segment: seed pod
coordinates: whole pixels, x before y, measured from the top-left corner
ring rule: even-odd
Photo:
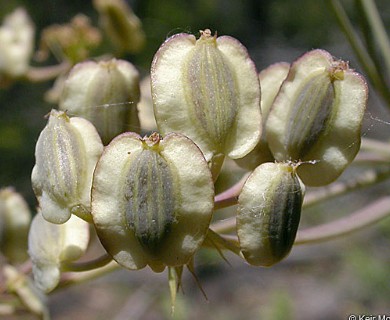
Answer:
[[[141,80],[140,85],[140,101],[138,105],[140,125],[143,132],[153,132],[157,130],[157,126],[156,121],[154,115],[152,98],[151,91],[151,84],[150,75]]]
[[[54,224],[49,222],[44,219],[39,211],[34,218],[29,232],[28,245],[28,251],[33,264],[33,270],[34,280],[38,288],[46,292],[52,291],[57,285],[60,278],[61,266],[65,263],[77,260],[83,255],[87,248],[89,240],[89,224],[76,216],[72,216],[66,223],[59,225]]]
[[[98,131],[104,143],[107,144],[117,135],[126,131],[136,131],[140,126],[138,115],[137,104],[140,98],[139,77],[138,72],[132,64],[123,60],[111,59],[113,60],[96,62],[92,61],[83,62],[76,65],[71,71],[64,85],[63,91],[60,100],[60,109],[69,112],[70,114],[82,117],[92,122]]]
[[[92,197],[92,215],[98,235],[107,252],[121,265],[130,269],[139,269],[149,265],[154,271],[161,271],[167,266],[179,266],[187,263],[203,241],[209,226],[213,207],[214,191],[210,172],[201,152],[191,140],[179,134],[170,134],[163,139],[157,134],[142,138],[134,133],[124,133],[113,140],[106,148],[96,167],[93,184]]]
[[[23,197],[18,193],[14,191],[11,187],[0,189],[0,247],[1,251],[11,263],[18,263],[22,262],[28,258],[26,251],[27,247],[27,235],[31,220],[31,214],[27,204]]]
[[[334,60],[330,54],[322,50],[314,50],[304,55],[292,64],[289,73],[280,90],[273,104],[266,123],[266,137],[275,159],[279,161],[297,160],[308,161],[317,161],[316,165],[308,164],[302,164],[297,170],[299,176],[305,184],[317,186],[328,184],[337,178],[354,158],[360,147],[360,135],[361,125],[367,101],[367,86],[362,76],[350,69],[345,62]]]
[[[46,60],[51,52],[56,56],[60,56],[65,60],[69,61],[73,65],[81,61],[87,60],[92,55],[92,51],[99,46],[102,41],[102,37],[100,29],[94,27],[91,22],[91,19],[85,15],[81,14],[78,14],[73,17],[69,23],[63,24],[57,24],[51,25],[43,29],[41,34],[39,50],[37,53],[36,58],[41,61]]]
[[[286,163],[264,163],[255,169],[255,171],[250,175],[245,184],[238,199],[237,230],[242,252],[246,260],[253,265],[266,266],[270,266],[278,262],[288,255],[294,242],[299,223],[304,191],[295,171],[296,166]]]
[[[253,170],[262,163],[274,161],[274,158],[269,148],[264,129],[269,112],[276,96],[280,88],[288,73],[290,65],[285,62],[280,62],[271,65],[259,73],[260,85],[262,91],[261,100],[262,121],[263,133],[260,140],[254,149],[244,157],[236,160],[235,161],[239,166],[249,170]]]
[[[90,193],[92,182],[92,175],[97,161],[102,152],[103,146],[97,132],[91,123],[82,118],[69,118],[64,112],[52,110],[47,125],[41,133],[38,139],[35,152],[36,162],[32,172],[32,185],[39,202],[43,217],[53,223],[65,223],[73,213],[86,220],[90,220]]]
[[[3,80],[3,76],[13,78],[23,76],[27,71],[29,67],[30,59],[34,51],[34,38],[35,28],[27,12],[23,8],[18,8],[10,14],[5,17],[4,22],[0,27],[0,81]]]
[[[134,14],[127,1],[121,0],[94,0],[93,4],[99,15],[99,21],[103,29],[109,38],[120,52],[136,53],[142,49],[145,43],[145,35],[142,29],[141,22],[138,17]]]
[[[199,146],[213,171],[213,177],[217,176],[222,164],[221,156],[226,155],[234,159],[242,157],[251,151],[260,139],[261,131],[260,90],[258,77],[254,63],[249,57],[245,47],[235,39],[227,36],[219,37],[211,35],[211,30],[201,31],[201,35],[198,40],[192,35],[182,33],[169,38],[160,48],[154,58],[151,71],[152,95],[156,119],[159,130],[164,134],[171,132],[177,132],[186,135]]]

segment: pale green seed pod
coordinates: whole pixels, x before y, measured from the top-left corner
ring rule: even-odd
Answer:
[[[249,176],[239,196],[238,202],[237,221],[237,232],[242,253],[248,263],[258,266],[270,266],[280,261],[288,255],[294,242],[299,223],[304,193],[304,188],[296,174],[296,165],[287,163],[264,163],[255,169],[253,173]]]
[[[126,131],[138,131],[140,127],[138,116],[137,104],[140,99],[139,74],[135,67],[129,62],[122,60],[112,59],[112,60],[96,62],[92,61],[83,62],[76,65],[71,71],[65,82],[59,105],[61,110],[66,111],[68,114],[82,117],[93,123],[100,135],[104,144],[108,144],[115,136]]]
[[[61,267],[65,264],[79,259],[85,252],[87,248],[89,240],[89,224],[76,216],[72,216],[66,223],[59,225],[51,223],[45,220],[43,216],[38,212],[32,222],[28,240],[28,250],[33,266],[32,270],[36,287],[45,292],[50,292],[56,287],[60,279],[61,271]]]
[[[140,86],[141,96],[140,101],[138,105],[139,109],[139,115],[140,125],[143,132],[149,132],[149,133],[157,131],[157,126],[156,121],[154,116],[152,96],[151,93],[151,80],[149,76],[147,76],[140,82]]]
[[[214,201],[214,189],[210,171],[202,154],[196,145],[187,137],[177,134],[169,134],[163,139],[157,134],[142,138],[134,133],[124,133],[113,140],[106,148],[96,167],[94,175],[92,195],[92,216],[99,237],[107,252],[121,265],[129,269],[140,269],[148,265],[155,271],[161,271],[167,266],[179,266],[187,264],[204,240],[211,218]]]
[[[140,51],[144,47],[145,41],[145,35],[143,31],[141,22],[131,9],[126,1],[122,0],[94,0],[93,3],[95,8],[99,13],[99,21],[103,29],[106,33],[108,37],[118,49],[121,52],[135,53]]]
[[[31,219],[31,214],[27,204],[23,197],[12,188],[8,187],[0,190],[0,245],[1,251],[11,263],[19,263],[27,259],[27,237]]]
[[[260,72],[259,75],[260,85],[262,89],[261,106],[262,113],[263,117],[263,124],[265,124],[272,105],[278,93],[283,82],[286,78],[288,74],[290,68],[290,64],[286,62],[280,62],[273,64],[268,67]]]
[[[27,72],[34,49],[34,38],[35,28],[30,18],[25,10],[20,7],[13,12],[5,17],[3,24],[0,27],[0,81],[3,75],[12,78],[22,76]]]
[[[32,172],[32,185],[45,219],[53,223],[65,223],[73,213],[86,220],[91,220],[90,213],[90,196],[92,181],[92,176],[96,163],[102,152],[103,146],[97,132],[92,124],[85,119],[76,117],[70,118],[62,111],[51,110],[48,123],[41,133],[37,141],[35,153],[36,163]]]
[[[360,147],[361,125],[367,101],[368,89],[363,77],[349,68],[345,62],[336,60],[327,52],[322,50],[314,50],[307,53],[293,63],[287,76],[273,104],[266,123],[266,137],[273,155],[277,161],[307,161],[307,164],[302,164],[297,170],[299,176],[305,184],[316,186],[325,185],[335,180],[355,157]],[[313,166],[312,161],[318,162]]]
[[[61,60],[69,61],[71,65],[88,59],[92,55],[92,51],[100,45],[102,39],[100,30],[94,27],[90,18],[83,14],[79,13],[74,16],[68,23],[51,25],[43,29],[40,35],[40,43],[39,50],[35,56],[37,60],[42,61],[46,60],[49,56],[51,52],[55,57],[61,57]]]
[[[184,134],[194,141],[201,149],[213,172],[215,178],[218,174],[225,155],[233,159],[241,158],[250,152],[256,145],[260,138],[261,132],[260,90],[256,68],[245,47],[234,38],[227,36],[218,37],[212,36],[210,30],[204,30],[198,40],[192,35],[183,33],[172,36],[161,46],[154,58],[151,69],[152,95],[156,119],[159,130],[164,134],[171,132],[176,132]]]
[[[254,149],[244,157],[236,160],[235,161],[239,166],[249,170],[253,170],[262,163],[274,161],[274,158],[269,148],[264,129],[269,112],[283,82],[287,76],[290,66],[287,62],[280,62],[271,65],[259,73],[260,85],[262,93],[261,96],[261,101],[262,121],[263,133],[260,140]]]

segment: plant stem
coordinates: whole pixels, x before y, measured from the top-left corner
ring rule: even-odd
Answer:
[[[343,194],[349,191],[358,189],[375,184],[384,180],[390,176],[390,168],[381,172],[370,170],[360,174],[358,178],[344,182],[335,183],[326,188],[324,188],[317,192],[312,194],[308,194],[305,199],[304,207],[312,205],[320,201]],[[380,157],[372,157],[366,158],[362,157],[361,161],[366,160],[366,162],[371,163],[371,160],[381,163],[386,164],[390,161],[390,149],[388,143],[372,139],[365,138],[362,139],[361,150],[365,150],[378,155]],[[250,174],[251,173],[247,173],[233,186],[221,193],[215,196],[215,201],[214,210],[220,209],[235,205],[237,204],[238,197],[245,182]],[[224,229],[223,225],[227,225],[228,221],[224,220],[224,222],[218,223],[218,228]]]
[[[32,262],[31,260],[27,260],[27,261],[23,263],[23,264],[18,267],[19,272],[23,273],[24,274],[28,274],[32,272]]]
[[[214,210],[216,210],[228,207],[237,204],[238,197],[245,182],[250,174],[251,173],[247,173],[234,185],[228,189],[221,193],[215,196],[215,199]]]
[[[385,82],[384,81],[376,67],[372,59],[356,34],[350,21],[342,6],[338,0],[329,0],[329,4],[335,16],[340,27],[345,34],[348,40],[365,72],[371,81],[374,86],[378,91],[386,102],[389,107],[390,105],[390,93]]]
[[[390,177],[390,166],[385,169],[379,170],[370,169],[360,173],[359,176],[347,181],[334,183],[327,187],[322,188],[307,194],[304,199],[303,208],[307,208],[316,204],[347,193],[353,191],[368,187],[383,181]],[[210,227],[211,229],[220,234],[229,233],[235,231],[236,227],[236,217],[231,217],[220,221],[213,222]]]
[[[390,216],[390,196],[385,196],[374,202],[346,217],[341,218],[334,221],[298,231],[294,245],[298,245],[309,244],[327,241],[346,235],[359,230],[376,223],[381,220],[389,216]],[[234,246],[239,246],[237,235],[219,235],[220,238]],[[218,228],[213,228],[216,233]],[[233,219],[229,221],[233,223]]]
[[[62,271],[67,272],[77,272],[88,271],[100,268],[106,265],[110,262],[112,261],[112,257],[106,253],[99,257],[93,260],[87,261],[86,262],[70,263],[64,264],[62,268]]]
[[[219,234],[226,234],[232,232],[236,230],[236,217],[234,216],[235,217],[230,217],[226,219],[218,221],[212,223],[210,227],[213,231],[218,233]]]
[[[312,192],[307,194],[304,199],[303,208],[307,208],[314,205],[318,203],[347,193],[353,191],[376,184],[385,180],[390,177],[390,167],[386,167],[388,168],[382,170],[376,169],[370,169],[359,173],[358,176],[346,181],[336,182],[328,186]]]
[[[111,262],[100,268],[91,270],[89,271],[73,273],[66,273],[62,275],[59,285],[56,287],[55,291],[59,289],[71,286],[75,284],[80,284],[89,280],[91,280],[99,277],[114,271],[120,268],[120,267],[115,261],[111,261]]]
[[[377,59],[375,43],[374,39],[372,36],[371,32],[371,28],[367,19],[367,15],[362,5],[361,1],[357,0],[354,0],[355,5],[354,8],[358,14],[356,18],[359,22],[360,31],[361,31],[365,46],[367,50],[369,55],[372,57],[373,61],[375,63],[377,70],[379,65],[380,65],[378,60]]]
[[[64,61],[60,64],[52,66],[36,67],[30,67],[25,77],[26,80],[35,83],[51,80],[57,77],[61,74],[66,72],[71,69],[71,65],[68,61]]]
[[[375,39],[374,44],[377,44],[379,47],[379,52],[381,52],[388,74],[390,74],[390,42],[383,23],[376,6],[375,1],[371,0],[358,0],[365,14],[368,26],[372,29],[371,32],[371,36]]]
[[[298,232],[294,245],[300,245],[321,242],[337,238],[338,237],[343,236],[373,224],[385,218],[390,215],[390,196],[386,196],[381,198],[361,209],[346,217],[324,224],[314,227],[302,230]]]
[[[363,151],[367,151],[372,152],[383,157],[389,161],[390,163],[390,143],[388,142],[380,141],[375,139],[363,138],[361,143],[361,147],[360,150]]]

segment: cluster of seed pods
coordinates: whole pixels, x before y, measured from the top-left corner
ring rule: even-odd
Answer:
[[[65,111],[52,111],[47,125],[38,139],[36,150],[36,163],[32,176],[33,187],[38,198],[42,217],[53,224],[67,224],[72,214],[93,224],[104,247],[118,264],[132,270],[148,266],[156,272],[169,268],[180,268],[191,263],[193,257],[207,237],[214,206],[214,185],[226,157],[253,171],[242,188],[237,207],[237,235],[242,255],[249,264],[271,266],[286,257],[292,248],[299,223],[305,187],[326,185],[335,180],[355,157],[359,149],[361,124],[367,100],[367,87],[363,77],[323,50],[311,50],[291,64],[283,63],[275,64],[259,74],[245,47],[233,37],[213,35],[209,29],[201,31],[199,39],[189,34],[178,34],[166,40],[155,55],[151,69],[151,84],[154,113],[159,132],[142,137],[128,128],[139,127],[136,108],[139,97],[138,76],[134,68],[124,61],[89,63],[74,68],[65,84],[61,106],[79,116],[70,119]],[[50,260],[52,270],[60,270],[64,258],[75,259],[80,255],[63,255],[61,259],[50,250],[49,257],[43,258],[34,229],[42,235],[49,234],[38,218],[30,233],[30,254],[35,262],[35,274],[39,278]],[[103,106],[108,103],[121,105],[110,114],[111,109],[94,111],[93,106]],[[42,286],[49,290],[53,288],[53,281],[44,280]],[[68,242],[63,241],[56,252],[64,252]],[[85,237],[79,252],[84,250]],[[103,136],[104,147],[98,132]]]

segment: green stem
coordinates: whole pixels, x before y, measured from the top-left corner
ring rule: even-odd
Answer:
[[[359,22],[360,32],[361,30],[363,41],[364,39],[364,44],[367,49],[368,53],[372,58],[372,59],[378,69],[379,63],[377,59],[376,51],[377,49],[374,44],[374,40],[371,33],[371,28],[367,19],[367,15],[362,5],[361,1],[357,0],[353,0],[355,5],[354,7],[357,13],[357,17],[356,18]]]
[[[120,268],[120,267],[115,261],[111,261],[111,262],[100,268],[91,270],[89,271],[73,273],[66,273],[62,275],[59,285],[56,287],[55,291],[64,288],[77,284],[80,284],[87,281],[100,277],[104,275],[112,272]]]
[[[338,0],[329,0],[328,2],[333,12],[340,27],[345,34],[358,59],[364,70],[374,86],[382,96],[386,102],[389,107],[390,105],[390,93],[385,82],[383,80],[373,61],[367,51],[362,44],[360,40],[356,34],[350,21],[342,6]]]
[[[390,74],[390,43],[389,38],[386,32],[383,22],[375,4],[375,1],[371,0],[358,0],[365,14],[368,26],[370,26],[371,30],[371,36],[375,39],[374,44],[377,44],[379,47],[379,51],[382,54],[387,71],[388,74]]]
[[[112,257],[107,254],[105,254],[95,259],[85,262],[67,263],[62,266],[62,271],[67,272],[79,272],[88,271],[100,268],[106,265],[112,261]]]

